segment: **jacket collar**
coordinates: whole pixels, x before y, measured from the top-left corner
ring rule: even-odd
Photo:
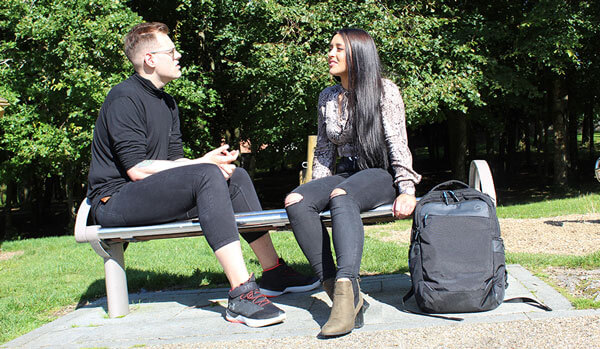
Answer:
[[[163,97],[165,93],[164,93],[163,89],[159,89],[149,80],[144,78],[136,72],[132,75],[133,79],[140,83],[144,90],[153,95],[157,97],[162,98]]]

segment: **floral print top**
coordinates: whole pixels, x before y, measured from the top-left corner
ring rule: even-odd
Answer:
[[[339,84],[324,89],[320,94],[318,104],[318,129],[317,142],[314,155],[313,174],[313,180],[332,175],[335,167],[337,156],[344,157],[353,157],[358,155],[358,150],[352,138],[353,121],[349,119],[347,104],[346,90]],[[400,193],[415,195],[415,184],[420,183],[421,177],[412,167],[412,156],[409,149],[405,124],[405,113],[404,104],[398,87],[390,80],[382,79],[383,88],[380,102],[386,146],[388,151],[390,163],[394,177],[394,183],[398,188]],[[341,101],[337,98],[342,94]]]

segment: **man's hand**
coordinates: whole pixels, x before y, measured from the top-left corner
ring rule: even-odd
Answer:
[[[416,200],[415,196],[406,194],[400,194],[395,200],[393,206],[393,215],[401,219],[409,217],[413,212],[416,205]]]
[[[228,151],[229,145],[224,145],[220,147],[206,153],[201,159],[208,163],[212,163],[216,165],[229,164],[236,160],[239,154],[239,152],[235,150],[230,152]]]
[[[236,165],[232,164],[223,164],[218,166],[226,179],[229,179],[235,170],[236,169]]]
[[[172,168],[183,166],[204,163],[209,163],[217,165],[221,170],[225,178],[229,179],[236,167],[232,162],[236,160],[239,154],[237,150],[231,151],[226,150],[230,147],[228,145],[224,145],[205,154],[203,157],[193,160],[185,158],[181,158],[173,161],[169,160],[145,160],[139,163],[127,171],[129,178],[133,181],[141,180],[155,173]]]
[[[239,154],[237,150],[232,151],[228,151],[230,145],[224,145],[205,154],[201,159],[204,162],[211,163],[217,165],[221,170],[225,178],[228,180],[235,170],[236,166],[232,162],[236,160]]]

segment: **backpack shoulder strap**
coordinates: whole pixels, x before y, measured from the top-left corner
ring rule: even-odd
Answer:
[[[414,295],[414,290],[412,286],[411,289],[404,295],[402,299],[403,307],[403,311],[408,313],[420,315],[448,320],[457,321],[463,321],[463,318],[447,316],[431,314],[418,311],[414,311],[407,308],[405,303],[409,299]],[[529,297],[515,297],[513,298],[505,299],[502,303],[526,303],[544,310],[547,311],[553,311],[550,307],[544,304],[539,301]]]
[[[552,308],[544,304],[539,301],[529,297],[516,297],[512,298],[506,299],[502,302],[507,303],[526,303],[544,310],[547,311],[552,311]]]

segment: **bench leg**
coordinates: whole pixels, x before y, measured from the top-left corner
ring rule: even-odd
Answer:
[[[129,312],[129,305],[127,283],[124,262],[124,254],[123,243],[108,244],[106,251],[110,257],[104,257],[105,275],[105,280],[107,295],[107,300],[109,317],[112,318],[127,315]]]

